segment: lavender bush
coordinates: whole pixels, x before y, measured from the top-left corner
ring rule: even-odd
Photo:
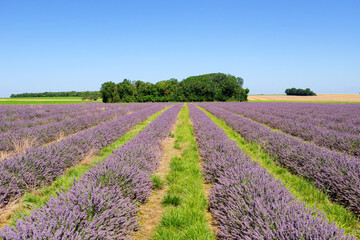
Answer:
[[[151,191],[151,182],[149,178],[150,173],[157,167],[161,152],[161,140],[167,137],[171,128],[182,105],[176,105],[163,113],[132,140],[123,145],[105,160],[92,167],[79,181],[75,182],[68,192],[60,192],[57,197],[51,198],[42,208],[35,210],[32,214],[17,222],[15,227],[6,227],[0,230],[0,238],[5,240],[12,239],[129,239],[129,233],[137,228],[136,205],[144,202]]]
[[[271,102],[261,103],[254,102],[252,103],[237,104],[239,107],[269,115],[295,120],[299,122],[308,122],[316,126],[323,127],[327,129],[358,134],[360,133],[360,106],[357,104],[340,104],[318,103],[269,103]]]
[[[21,156],[3,160],[0,164],[0,197],[0,207],[7,205],[10,201],[23,195],[25,191],[36,189],[53,181],[58,176],[64,173],[67,168],[76,164],[80,161],[91,151],[96,151],[113,142],[133,127],[143,121],[151,115],[163,108],[167,104],[155,104],[148,108],[136,112],[132,114],[123,116],[77,134],[45,147],[40,147],[31,149]]]
[[[63,136],[67,136],[99,124],[102,122],[107,121],[126,114],[130,111],[136,111],[145,108],[150,105],[144,105],[137,104],[133,105],[129,105],[129,107],[120,107],[109,110],[104,112],[81,115],[77,117],[56,122],[44,125],[37,126],[26,128],[20,128],[20,129],[0,134],[0,151],[6,152],[15,150],[17,143],[20,143],[26,139],[30,140],[32,147],[40,146],[53,141],[59,138],[60,132]]]
[[[330,149],[340,151],[359,157],[360,155],[360,137],[359,132],[360,128],[360,124],[350,123],[352,114],[342,118],[336,118],[338,121],[333,122],[326,119],[326,115],[319,119],[312,114],[306,115],[288,112],[284,105],[284,104],[279,103],[277,109],[267,110],[263,110],[269,105],[265,103],[255,105],[249,104],[253,107],[248,107],[248,104],[230,103],[217,103],[213,106],[218,106],[222,108],[241,115],[274,128],[279,129],[286,133],[299,137],[307,141],[310,141],[320,146],[326,147]],[[329,109],[329,111],[333,116],[337,111],[336,104],[329,105],[334,109]],[[356,111],[358,115],[357,119],[360,114],[360,107],[357,107]],[[298,104],[290,104],[294,107],[302,104],[296,103]],[[305,105],[309,108],[308,104]]]
[[[293,197],[283,184],[266,171],[255,163],[239,149],[235,142],[231,141],[221,129],[207,117],[205,113],[191,104],[190,109],[190,115],[192,119],[200,153],[204,160],[203,167],[206,179],[214,183],[210,196],[210,209],[219,228],[218,237],[222,239],[345,239],[356,239],[351,236],[345,236],[344,231],[339,229],[334,223],[328,223],[323,214],[312,209],[306,208],[302,202]]]
[[[98,113],[114,109],[116,107],[113,105],[109,105],[104,106],[103,104],[95,103],[91,103],[89,104],[64,104],[64,106],[60,105],[16,105],[12,108],[8,108],[8,106],[4,105],[0,106],[0,133],[12,131],[17,130],[21,128],[25,128],[57,122],[68,119],[83,115],[88,114]]]
[[[225,120],[225,122],[240,134],[248,141],[253,141],[257,143],[280,163],[294,173],[302,176],[311,181],[334,201],[341,204],[359,216],[360,212],[360,164],[359,159],[313,145],[292,137],[280,132],[274,132],[262,125],[249,120],[225,110],[212,106],[212,104],[199,104],[216,116]]]

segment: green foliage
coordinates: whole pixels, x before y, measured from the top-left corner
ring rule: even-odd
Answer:
[[[171,205],[176,206],[180,205],[181,201],[181,197],[177,196],[178,195],[173,195],[168,193],[164,198],[162,202],[165,205]]]
[[[288,88],[290,89],[286,89],[285,92],[288,95],[307,96],[316,96],[316,93],[315,93],[308,88],[304,89]]]
[[[217,90],[214,83],[209,77],[205,75],[200,75],[202,76],[193,76],[185,79],[181,82],[181,86],[183,90],[184,96],[187,101],[195,101],[199,102],[206,101],[212,101],[214,98]]]
[[[79,92],[75,91],[72,91],[68,92],[53,92],[33,93],[27,93],[15,94],[11,94],[10,98],[24,98],[45,97],[84,97],[92,96],[93,100],[94,98],[98,99],[100,95],[100,92],[98,91],[87,91]]]
[[[94,95],[86,95],[82,96],[82,98],[83,102],[84,100],[88,100],[97,101],[99,97],[100,96]]]
[[[138,80],[136,81],[131,81],[126,79],[122,82],[116,84],[112,82],[107,82],[102,85],[100,91],[104,103],[119,102],[166,102],[205,101],[247,101],[247,96],[249,92],[249,89],[242,89],[243,79],[229,74],[228,75],[221,73],[213,73],[211,74],[207,74],[189,77],[180,82],[176,79],[172,78],[169,80],[161,81],[154,84]]]
[[[108,103],[114,102],[113,101],[113,96],[115,85],[115,83],[111,82],[106,82],[102,84],[101,87],[100,91],[103,102]]]
[[[164,184],[165,184],[164,180],[162,180],[159,176],[155,175],[153,175],[152,174],[151,179],[154,189],[158,190],[163,188]]]

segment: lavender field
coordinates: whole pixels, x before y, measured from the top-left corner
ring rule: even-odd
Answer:
[[[212,102],[208,103],[115,103],[111,104],[95,103],[77,104],[0,106],[0,239],[244,239],[360,239],[360,105],[354,104]]]

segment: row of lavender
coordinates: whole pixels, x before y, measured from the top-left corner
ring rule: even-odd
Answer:
[[[320,103],[290,103],[286,102],[282,103],[271,102],[265,103],[252,102],[247,104],[247,107],[251,109],[256,109],[260,110],[264,112],[271,113],[279,108],[283,109],[286,114],[289,113],[288,117],[292,116],[296,116],[302,118],[302,117],[306,118],[310,115],[314,122],[317,122],[322,125],[326,126],[326,123],[320,121],[323,119],[328,121],[328,123],[345,123],[349,124],[360,125],[360,121],[359,110],[360,106],[357,104],[342,104]]]
[[[212,104],[206,103],[200,105],[217,117],[222,119],[243,137],[248,141],[253,141],[257,143],[280,163],[294,173],[302,176],[314,182],[315,185],[329,196],[332,200],[341,204],[359,216],[360,212],[360,163],[358,159],[313,145],[292,137],[280,132],[274,132],[264,126],[230,112],[226,110],[215,107]]]
[[[26,128],[21,128],[17,130],[7,132],[0,134],[0,151],[7,152],[14,151],[18,145],[22,146],[22,142],[26,139],[28,143],[29,147],[40,146],[58,139],[60,135],[67,136],[88,128],[99,124],[104,121],[110,120],[119,116],[125,115],[130,111],[136,111],[147,107],[146,103],[143,105],[135,104],[133,105],[129,105],[126,107],[122,107],[119,105],[114,109],[98,113],[92,113],[84,115],[80,115],[74,118],[64,120],[44,125],[37,126]]]
[[[182,105],[176,105],[163,113],[133,139],[116,150],[105,160],[92,167],[79,181],[74,183],[68,192],[59,193],[57,197],[52,198],[41,208],[33,211],[31,215],[17,222],[15,227],[6,227],[0,231],[0,239],[6,240],[11,239],[128,239],[130,232],[137,229],[137,204],[145,202],[151,191],[152,186],[149,176],[157,168],[161,152],[161,140],[167,137],[171,128]]]
[[[286,133],[296,136],[320,146],[329,148],[329,149],[343,152],[360,158],[360,135],[357,133],[352,133],[333,130],[318,126],[311,121],[311,116],[303,117],[308,119],[308,121],[300,121],[295,117],[291,118],[276,116],[277,113],[285,111],[280,106],[270,114],[266,114],[259,110],[247,109],[247,104],[235,103],[216,103],[214,105],[230,111],[239,114],[256,121],[267,125],[273,128],[279,129]],[[265,107],[267,103],[263,103]],[[360,107],[359,109],[359,115],[360,113]],[[349,129],[351,125],[348,125]],[[360,125],[356,127],[360,127]]]
[[[25,127],[29,127],[39,125],[44,125],[48,123],[53,122],[60,121],[64,119],[73,117],[92,112],[99,112],[113,109],[118,107],[111,104],[105,106],[99,103],[92,103],[88,104],[73,104],[51,105],[7,105],[0,105],[0,132],[5,132]]]
[[[28,120],[46,117],[58,112],[69,112],[69,107],[74,104],[52,105],[43,104],[39,105],[0,105],[0,120],[9,122],[17,120]],[[84,104],[81,104],[73,108],[71,107],[70,111],[75,108],[78,110],[83,109],[88,107]]]
[[[8,118],[4,118],[5,116],[0,117],[0,133],[5,132],[16,130],[22,128],[31,127],[39,125],[45,125],[49,123],[56,122],[66,119],[71,118],[82,115],[95,112],[100,112],[105,111],[106,107],[101,107],[101,105],[85,104],[74,104],[74,106],[70,105],[66,105],[60,109],[55,105],[49,105],[46,110],[41,108],[35,109],[33,110],[31,105],[26,105],[21,108],[13,109],[13,111],[16,111],[17,115],[22,115],[26,114],[30,110],[36,112],[35,116],[33,112],[29,115],[33,117],[23,116],[14,116],[11,120]],[[0,112],[3,110],[1,105],[0,108]],[[23,111],[26,109],[28,111],[22,112],[17,111]],[[6,114],[5,112],[1,114]]]
[[[237,144],[229,139],[226,135],[205,113],[194,106],[190,104],[190,114],[198,144],[200,155],[204,158],[203,169],[207,181],[214,183],[210,196],[210,209],[219,229],[218,235],[220,239],[345,239],[356,239],[351,236],[344,236],[344,231],[339,229],[334,223],[329,223],[322,214],[305,207],[303,203],[297,201],[281,182],[255,163],[238,148]]]
[[[10,201],[23,195],[25,191],[35,189],[51,182],[57,177],[64,173],[67,168],[76,164],[84,158],[89,152],[98,150],[108,145],[116,140],[134,126],[140,123],[153,114],[166,106],[166,104],[151,104],[145,109],[136,112],[132,114],[123,116],[114,120],[106,122],[96,127],[84,131],[55,143],[48,146],[30,149],[21,156],[17,156],[13,158],[5,159],[0,163],[0,207],[6,206]]]
[[[245,108],[266,114],[292,119],[301,122],[309,122],[316,126],[323,127],[330,130],[334,130],[342,132],[354,133],[359,134],[360,132],[360,106],[357,104],[328,104],[324,103],[320,104],[308,103],[258,103],[247,103],[242,106]]]

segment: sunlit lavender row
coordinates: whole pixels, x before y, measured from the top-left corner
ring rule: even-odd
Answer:
[[[57,177],[64,173],[65,169],[76,164],[84,158],[90,152],[95,152],[115,141],[133,127],[145,120],[151,115],[164,108],[167,104],[148,104],[145,109],[118,118],[104,123],[47,146],[33,148],[26,152],[21,156],[5,159],[0,162],[0,208],[6,205],[11,201],[23,195],[25,191],[38,188],[53,181]],[[133,110],[139,108],[135,106]]]
[[[149,176],[156,169],[162,151],[160,142],[168,135],[171,128],[182,105],[176,105],[163,113],[132,140],[123,145],[105,160],[92,167],[79,181],[74,183],[68,192],[59,193],[58,197],[53,197],[41,208],[33,211],[31,215],[17,222],[15,227],[6,227],[0,231],[0,236],[4,239],[129,239],[129,233],[137,228],[137,204],[145,202],[151,191],[152,186]],[[144,113],[144,110],[134,114]]]
[[[54,104],[48,105],[44,104],[34,105],[0,105],[0,118],[1,122],[12,122],[24,120],[36,120],[42,118],[46,118],[54,114],[59,113],[70,113],[76,111],[81,111],[93,108],[104,107],[99,104],[82,104],[78,105],[70,104],[52,105]]]
[[[22,151],[30,147],[40,146],[58,139],[62,137],[67,136],[88,128],[99,124],[102,122],[110,120],[133,111],[139,110],[148,107],[146,105],[133,104],[135,105],[128,105],[125,107],[118,106],[111,110],[103,111],[97,113],[96,110],[90,114],[82,115],[69,119],[43,125],[26,128],[21,128],[17,130],[7,132],[0,134],[0,151],[7,153],[15,150]]]
[[[318,147],[280,132],[273,132],[271,129],[223,109],[218,108],[209,103],[203,103],[199,104],[216,116],[222,119],[243,137],[247,140],[255,142],[259,144],[282,165],[289,169],[293,173],[300,175],[314,182],[316,186],[329,196],[332,200],[341,204],[359,216],[360,212],[360,161],[356,158]]]
[[[283,109],[284,104],[280,103],[276,109],[266,110],[268,103],[257,104],[221,103],[216,103],[215,105],[235,113],[240,114],[246,117],[274,128],[284,131],[284,132],[311,142],[319,146],[326,147],[330,149],[343,152],[359,157],[360,155],[360,137],[359,133],[360,127],[360,106],[356,104],[351,109],[352,111],[348,110],[349,115],[340,117],[336,117],[337,121],[333,122],[325,118],[330,117],[328,112],[326,116],[322,115],[317,118],[311,114],[304,116],[304,114],[287,112],[287,108]],[[339,108],[341,109],[343,105],[336,105],[332,104],[329,110],[329,112],[335,115]],[[354,119],[354,114],[357,114],[358,122]],[[311,109],[311,105],[305,103],[305,106]],[[302,103],[293,104],[291,105],[298,105],[302,106]],[[271,106],[275,106],[273,102]]]
[[[87,114],[96,113],[112,110],[119,107],[112,104],[106,105],[94,103],[88,104],[80,104],[44,105],[17,105],[10,107],[6,105],[0,105],[0,133],[5,132],[17,130],[17,129],[31,127],[41,125],[45,125],[49,123],[58,122],[65,119],[69,119],[75,117]]]
[[[113,110],[120,107],[114,104],[104,105],[100,103],[91,103],[87,104],[67,104],[53,105],[55,104],[47,105],[10,105],[0,105],[0,132],[5,132],[24,127],[30,127],[38,125],[44,125],[51,122],[60,121],[64,119],[70,118],[73,116],[80,116],[78,115],[94,112],[100,112],[109,110]]]
[[[190,105],[190,112],[200,153],[204,160],[203,169],[207,180],[214,183],[210,197],[210,209],[219,228],[219,239],[324,239],[356,239],[350,236],[344,236],[344,231],[339,229],[334,223],[329,223],[321,213],[317,213],[312,209],[304,207],[304,203],[297,201],[281,182],[275,178],[264,169],[260,167],[241,151],[235,142],[231,141],[221,129],[202,111],[193,105]]]
[[[313,103],[303,103],[261,102],[249,102],[247,103],[241,103],[234,104],[239,106],[243,109],[251,110],[268,115],[280,117],[295,120],[299,122],[307,122],[319,127],[322,127],[331,130],[335,130],[341,132],[360,133],[360,106],[357,104],[331,104],[323,103],[319,104]]]
[[[276,116],[293,119],[302,122],[309,122],[317,126],[324,127],[331,130],[360,133],[360,106],[357,104],[339,104],[317,103],[301,103],[275,102],[267,102],[263,103],[255,102],[251,102],[244,105],[245,108],[259,112]]]

